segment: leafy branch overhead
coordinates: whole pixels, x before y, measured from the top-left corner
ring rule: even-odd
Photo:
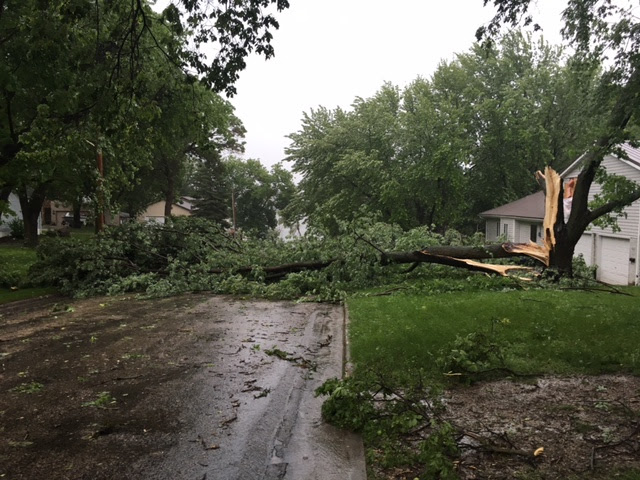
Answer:
[[[249,0],[241,2],[206,0],[179,0],[171,2],[164,12],[164,17],[178,33],[187,35],[194,48],[184,48],[180,55],[183,64],[194,69],[201,75],[206,85],[219,92],[225,91],[229,96],[237,93],[234,84],[239,79],[239,74],[246,66],[245,59],[252,51],[269,59],[275,54],[272,44],[273,30],[279,29],[279,24],[274,15],[270,12],[273,8],[279,12],[289,7],[288,0]],[[214,50],[213,58],[202,50],[202,46],[209,46],[209,51]]]

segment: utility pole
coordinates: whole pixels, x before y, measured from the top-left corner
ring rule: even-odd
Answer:
[[[96,149],[96,159],[99,176],[97,184],[97,203],[95,215],[95,229],[96,233],[101,232],[104,228],[105,219],[104,214],[104,170],[102,149],[99,144],[98,147],[97,145],[88,140],[84,140]]]

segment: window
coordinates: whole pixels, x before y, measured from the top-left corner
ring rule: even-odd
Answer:
[[[508,224],[504,224],[503,227],[503,233],[504,237],[508,239],[508,234],[509,230],[508,228]]]
[[[499,237],[500,235],[500,219],[496,220],[496,237]]]
[[[530,240],[535,243],[536,241],[537,243],[537,225],[533,224],[530,227]]]

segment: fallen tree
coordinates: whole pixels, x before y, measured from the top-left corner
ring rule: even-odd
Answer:
[[[455,235],[439,235],[424,227],[407,232],[394,225],[361,221],[354,237],[352,226],[340,236],[325,236],[321,231],[288,242],[277,238],[257,239],[236,237],[214,223],[201,219],[184,217],[163,225],[129,224],[107,230],[91,242],[54,238],[46,239],[38,250],[38,261],[30,271],[31,284],[58,286],[62,292],[75,296],[121,293],[135,291],[157,296],[203,290],[219,293],[248,294],[273,298],[298,298],[307,294],[319,299],[335,300],[344,297],[344,292],[390,284],[400,284],[409,278],[440,279],[447,275],[443,270],[422,270],[411,273],[418,265],[426,263],[449,266],[474,272],[505,276],[538,270],[515,263],[508,265],[482,261],[526,256],[536,259],[544,267],[549,265],[550,251],[553,247],[552,228],[545,228],[546,245],[506,243],[480,246],[477,239],[468,239]],[[402,264],[411,264],[410,269],[390,268]],[[553,225],[553,211],[544,224]],[[548,170],[546,178],[553,179],[553,173]],[[468,276],[457,275],[462,282]],[[553,193],[549,205],[554,204]]]

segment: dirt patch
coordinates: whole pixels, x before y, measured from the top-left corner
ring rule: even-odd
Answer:
[[[549,376],[525,380],[505,380],[485,382],[449,389],[442,397],[442,408],[431,408],[440,426],[445,422],[452,424],[459,455],[453,466],[457,477],[463,480],[490,479],[557,480],[605,479],[622,478],[629,480],[640,478],[640,377],[624,375],[601,375],[596,376],[554,377]],[[413,480],[425,472],[425,466],[418,466],[414,469],[373,469],[377,479]],[[417,445],[432,432],[429,428],[417,428],[418,435],[407,436],[407,443]],[[432,475],[440,466],[437,462],[427,469]]]
[[[462,479],[488,478],[537,478],[552,479],[581,478],[615,478],[614,472],[640,467],[640,378],[627,376],[607,376],[561,378],[557,377],[544,377],[530,383],[499,381],[457,389],[448,394],[449,419],[467,433],[461,440],[463,456],[457,467]]]

